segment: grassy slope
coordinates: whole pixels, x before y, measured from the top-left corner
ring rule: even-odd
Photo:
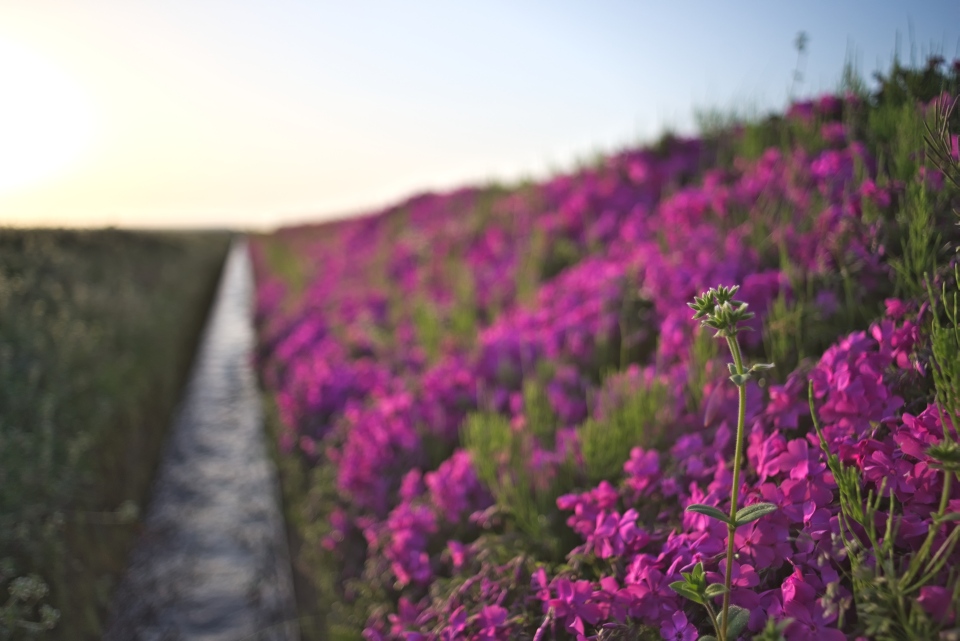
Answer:
[[[924,142],[923,123],[914,106],[916,101],[927,102],[941,91],[943,77],[922,69],[913,71],[895,65],[874,96],[862,96],[869,104],[859,117],[846,123],[868,146],[872,156],[880,161],[879,182],[915,184]],[[923,276],[941,267],[945,256],[939,253],[946,240],[956,240],[952,217],[947,214],[949,198],[946,194],[935,203],[921,201],[924,191],[914,187],[904,191],[894,220],[882,220],[889,263],[895,267],[896,281],[884,294],[922,301],[925,297]],[[323,526],[313,518],[322,513],[322,487],[331,483],[322,469],[304,470],[295,457],[282,457],[288,513],[295,542],[306,540],[312,542],[302,548],[299,562],[303,592],[300,596],[304,613],[315,613],[318,607],[327,609],[327,615],[343,605],[326,601],[342,587],[333,584],[332,574],[315,552],[318,536],[313,531]],[[834,325],[815,324],[816,311],[795,303],[774,313],[764,333],[771,335],[764,347],[765,355],[789,372],[799,360],[817,356],[841,334],[868,326],[878,310],[846,306]],[[718,164],[733,163],[734,159],[755,159],[771,146],[787,150],[804,148],[813,153],[823,144],[816,135],[777,117],[742,125],[737,134],[729,130],[714,132],[712,142],[718,146]],[[293,244],[281,234],[261,241],[270,271],[298,291],[311,266],[298,264]],[[818,283],[806,282],[799,299],[813,305]],[[320,613],[317,618],[319,639],[337,635]],[[857,286],[849,274],[840,274],[846,288]],[[354,638],[356,631],[343,631],[343,638]],[[865,219],[877,214],[865,211]],[[322,227],[315,233],[322,237]],[[303,239],[304,229],[297,233]]]
[[[186,377],[229,243],[228,233],[149,233],[120,231],[2,230],[0,234],[0,560],[0,584],[5,590],[12,577],[35,573],[50,586],[48,597],[21,602],[4,614],[29,621],[36,621],[41,601],[61,611],[60,623],[43,637],[97,640],[111,590],[136,533],[137,513],[145,501],[164,437]],[[0,624],[0,638],[17,638],[28,631],[11,632],[10,620]]]

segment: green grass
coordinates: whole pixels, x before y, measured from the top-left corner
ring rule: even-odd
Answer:
[[[228,233],[166,233],[0,229],[0,560],[0,587],[5,593],[14,577],[35,574],[50,587],[46,598],[16,604],[21,619],[36,621],[41,602],[60,610],[60,623],[44,639],[98,639],[113,584],[122,570],[137,527],[137,515],[144,504],[167,427],[171,421],[219,275],[229,240]],[[28,629],[0,622],[0,638],[26,638]]]

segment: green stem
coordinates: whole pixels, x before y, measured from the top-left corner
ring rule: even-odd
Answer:
[[[741,457],[743,446],[743,440],[746,406],[746,383],[739,384],[739,405],[731,497],[730,519],[728,525],[728,542],[724,584],[725,588],[721,616],[721,637],[718,641],[726,641],[727,633],[728,615],[732,582],[732,567],[734,558],[735,542],[735,520],[738,509],[738,498],[740,479]],[[743,360],[739,344],[735,336],[726,338],[733,357],[737,375],[744,375]]]
[[[935,538],[942,526],[939,522],[939,518],[945,515],[951,489],[952,476],[949,471],[945,471],[941,497],[937,513],[934,518],[934,522],[938,525],[929,529],[928,535],[907,571],[900,581],[905,585],[909,585],[909,583],[920,571],[924,563],[926,563],[932,547]]]
[[[716,631],[718,641],[719,641],[725,637],[721,633],[719,627],[719,622],[715,611],[711,605],[710,606],[709,600],[704,600],[704,605],[707,611],[714,629],[715,633]]]

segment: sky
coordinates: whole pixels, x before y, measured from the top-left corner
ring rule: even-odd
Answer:
[[[419,192],[496,181],[509,183],[570,170],[585,159],[655,139],[666,130],[694,134],[697,109],[766,113],[783,109],[790,95],[805,97],[836,89],[845,60],[852,59],[865,77],[889,66],[899,42],[900,59],[922,61],[929,52],[960,58],[960,2],[856,0],[681,2],[550,0],[351,0],[0,0],[0,225],[37,226],[205,227],[264,228],[367,212]],[[794,41],[801,30],[808,36],[801,83],[792,82],[799,63]]]

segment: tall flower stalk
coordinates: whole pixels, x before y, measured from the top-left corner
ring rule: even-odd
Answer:
[[[738,386],[739,403],[730,506],[728,515],[715,506],[697,504],[688,506],[687,511],[696,512],[727,524],[728,538],[724,584],[707,585],[702,565],[698,563],[690,573],[681,573],[685,580],[672,583],[671,587],[681,595],[704,606],[708,611],[719,641],[733,641],[747,626],[749,611],[730,604],[734,558],[735,532],[738,527],[754,521],[776,510],[776,506],[770,503],[758,503],[739,509],[738,505],[745,425],[747,383],[754,374],[772,368],[773,364],[757,364],[746,368],[737,336],[739,332],[750,328],[740,325],[755,315],[747,310],[748,304],[733,299],[740,286],[719,286],[709,290],[689,304],[695,312],[693,319],[701,321],[701,327],[715,329],[715,337],[725,338],[733,360],[728,366],[731,381]],[[715,613],[710,600],[723,594],[723,602],[719,617]],[[702,640],[712,639],[707,635]]]

